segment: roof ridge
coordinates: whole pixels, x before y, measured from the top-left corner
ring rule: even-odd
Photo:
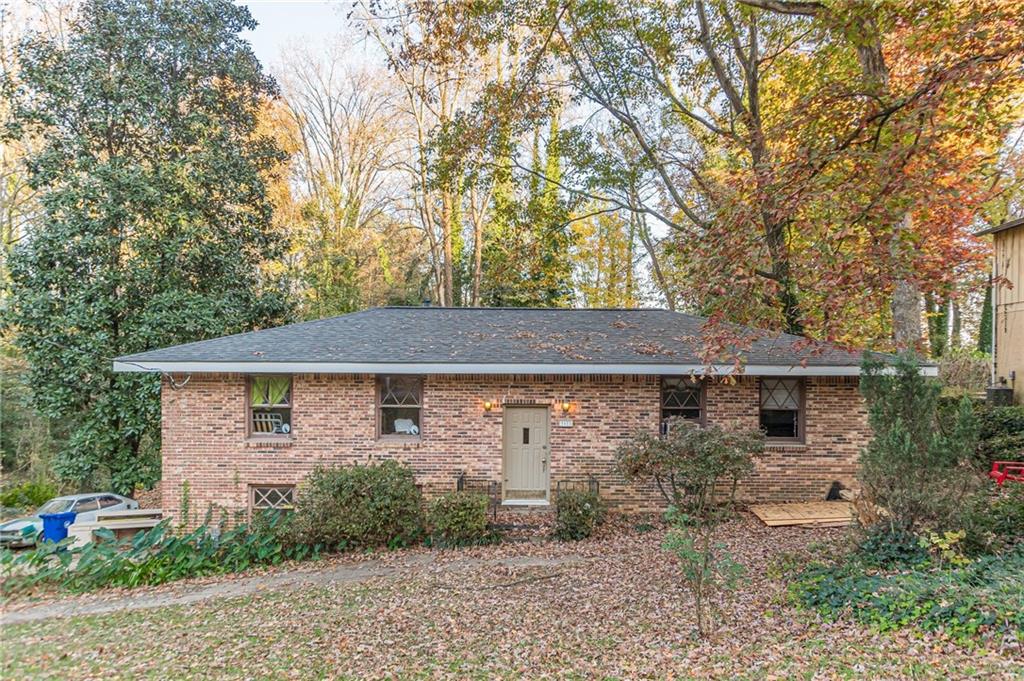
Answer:
[[[635,308],[618,307],[602,308],[588,307],[584,308],[572,307],[523,307],[501,306],[496,307],[476,306],[445,306],[425,305],[415,306],[388,305],[379,307],[369,308],[365,311],[384,309],[409,310],[430,310],[473,311],[477,312],[484,311],[534,311],[557,312],[610,312],[614,311],[631,312],[675,312],[664,308],[651,307]]]

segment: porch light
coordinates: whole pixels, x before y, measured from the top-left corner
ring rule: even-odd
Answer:
[[[571,407],[571,403],[567,400],[563,400],[561,403],[561,409],[563,413],[567,413],[570,411]]]
[[[487,413],[488,412],[492,411],[494,404],[491,400],[486,400],[483,404],[484,409]]]

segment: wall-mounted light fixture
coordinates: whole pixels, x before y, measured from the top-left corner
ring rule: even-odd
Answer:
[[[562,412],[568,414],[571,408],[571,403],[567,400],[563,400],[561,403],[561,408]]]
[[[489,412],[493,410],[494,404],[491,400],[487,400],[485,401],[484,401],[483,405],[485,412]]]

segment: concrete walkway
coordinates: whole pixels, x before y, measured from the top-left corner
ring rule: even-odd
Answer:
[[[119,594],[113,597],[100,595],[77,597],[73,600],[52,602],[3,612],[0,622],[4,626],[42,620],[192,604],[208,600],[241,597],[269,591],[286,591],[304,587],[329,585],[335,583],[360,583],[376,577],[393,577],[435,563],[435,557],[431,554],[409,556],[397,565],[383,565],[378,561],[337,566],[316,570],[297,570],[243,578],[226,579],[215,583],[200,585],[185,585],[162,593]],[[484,566],[529,567],[549,567],[578,562],[586,559],[578,556],[561,557],[549,559],[525,556],[496,559],[467,559],[445,563],[439,568],[446,571],[461,571]]]

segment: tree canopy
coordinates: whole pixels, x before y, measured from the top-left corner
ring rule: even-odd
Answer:
[[[276,89],[238,32],[254,25],[247,10],[226,0],[155,3],[138,0],[88,0],[70,20],[63,41],[44,34],[29,34],[17,48],[20,71],[4,84],[13,107],[5,130],[8,138],[35,135],[44,142],[26,158],[30,184],[37,190],[42,213],[30,236],[14,248],[9,262],[11,285],[3,316],[30,367],[29,378],[36,404],[44,414],[71,422],[70,436],[56,465],[60,475],[74,480],[109,479],[116,490],[125,491],[156,476],[154,447],[158,445],[159,375],[112,373],[112,357],[135,351],[246,330],[281,321],[288,315],[288,297],[264,271],[264,265],[280,257],[284,244],[272,225],[265,178],[282,157],[272,140],[256,134],[257,112]]]

